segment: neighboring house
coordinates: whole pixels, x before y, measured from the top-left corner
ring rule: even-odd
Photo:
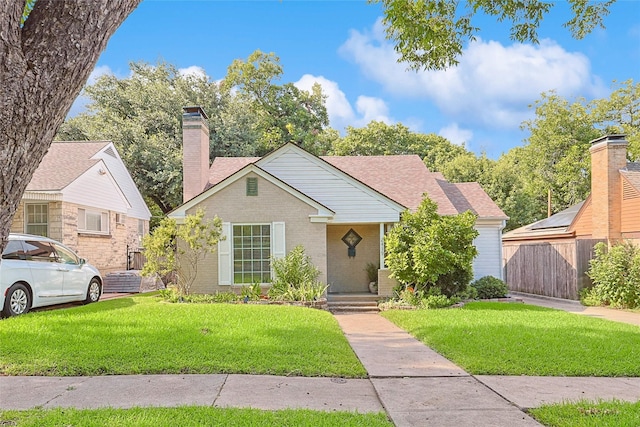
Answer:
[[[384,234],[399,220],[402,211],[416,209],[425,193],[438,204],[440,214],[451,215],[470,210],[478,215],[476,227],[480,234],[475,241],[479,254],[474,263],[474,277],[489,275],[501,277],[501,232],[507,218],[477,183],[451,184],[440,173],[430,173],[419,156],[316,157],[294,144],[288,144],[261,158],[216,158],[209,168],[208,127],[205,113],[197,107],[188,107],[183,117],[184,187],[184,204],[168,215],[179,220],[203,207],[208,217],[216,215],[222,219],[225,239],[219,243],[217,252],[206,260],[194,284],[194,291],[207,293],[228,290],[233,285],[270,282],[271,274],[270,258],[282,257],[296,245],[301,244],[321,273],[320,280],[330,285],[329,292],[368,292],[368,281],[365,266],[370,262],[383,267],[379,272],[379,294],[390,295],[393,282],[388,279],[389,272],[384,267]]]
[[[625,239],[640,243],[640,163],[627,162],[627,142],[624,135],[611,135],[591,141],[591,194],[585,201],[540,221],[503,234],[503,246],[506,280],[511,290],[554,297],[578,300],[581,289],[590,285],[590,280],[586,274],[595,244],[601,242],[613,243]]]
[[[112,142],[102,141],[98,142],[53,142],[27,187],[13,220],[11,232],[23,232],[46,236],[64,243],[99,269],[103,275],[116,270],[127,270],[128,252],[139,248],[141,237],[149,231],[149,221],[151,214]]]

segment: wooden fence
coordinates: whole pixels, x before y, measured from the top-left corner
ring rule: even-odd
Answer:
[[[503,249],[503,254],[505,258],[505,277],[510,290],[559,298],[578,300],[580,290],[591,285],[590,280],[586,274],[589,266],[589,261],[593,256],[593,246],[602,240],[591,239],[577,240],[572,239],[565,241],[530,243],[505,242]]]

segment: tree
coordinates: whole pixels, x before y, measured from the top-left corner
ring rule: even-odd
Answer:
[[[347,127],[345,137],[335,141],[332,150],[333,155],[357,155],[361,156],[382,155],[417,154],[422,158],[429,169],[437,171],[446,164],[458,156],[469,153],[463,146],[453,144],[443,137],[433,134],[424,134],[413,132],[407,127],[400,123],[389,125],[383,122],[373,121],[361,128]]]
[[[538,29],[541,22],[555,4],[546,0],[530,0],[526,1],[512,0],[467,0],[463,2],[439,0],[371,0],[382,4],[384,11],[383,23],[386,27],[387,38],[395,42],[395,49],[400,55],[400,61],[407,62],[412,69],[444,69],[457,64],[465,43],[473,41],[481,29],[473,25],[472,19],[478,12],[494,17],[499,21],[507,21],[511,23],[511,39],[520,42],[529,42],[538,43]],[[603,19],[608,15],[610,6],[617,0],[592,1],[586,0],[568,0],[571,6],[573,15],[564,25],[576,39],[581,39],[598,27],[604,28]]]
[[[415,290],[428,291],[435,288],[450,297],[465,289],[473,278],[472,261],[478,252],[472,242],[478,234],[474,227],[476,216],[469,211],[453,216],[441,216],[437,214],[437,204],[425,197],[415,213],[406,211],[402,214],[401,221],[393,227],[385,238],[385,244],[387,251],[386,262],[394,277],[406,286],[412,286]]]
[[[3,165],[0,171],[0,187],[2,194],[0,205],[0,250],[4,248],[11,223],[23,193],[33,174],[50,146],[56,132],[95,65],[109,38],[141,0],[85,1],[63,0],[40,0],[28,3],[23,0],[1,0],[0,5],[0,116],[0,161]]]
[[[328,116],[325,105],[325,97],[322,93],[320,85],[316,83],[310,92],[299,89],[290,82],[281,86],[274,84],[274,80],[279,80],[284,72],[275,53],[266,54],[257,49],[245,60],[235,60],[228,68],[228,72],[221,86],[227,90],[237,89],[239,97],[248,103],[252,112],[256,115],[257,121],[255,130],[259,135],[260,146],[257,154],[262,155],[276,148],[286,142],[293,142],[313,151],[315,137],[328,125]]]
[[[84,90],[90,101],[87,112],[67,120],[61,128],[57,138],[67,140],[113,140],[142,195],[166,214],[182,202],[182,135],[181,122],[182,106],[201,105],[209,117],[210,143],[210,157],[225,156],[260,156],[287,141],[300,142],[312,152],[321,154],[327,145],[323,129],[316,130],[313,111],[322,111],[325,117],[324,99],[318,88],[315,95],[299,90],[292,85],[278,86],[271,81],[283,71],[274,55],[262,55],[259,51],[251,55],[259,65],[247,64],[239,60],[235,62],[245,73],[238,77],[233,69],[223,84],[213,81],[203,73],[183,75],[174,65],[162,62],[153,65],[142,62],[130,63],[130,76],[123,78],[105,74]],[[264,94],[260,103],[248,91]],[[287,132],[285,139],[282,128]]]
[[[174,273],[176,291],[181,296],[190,294],[192,285],[196,278],[200,264],[206,259],[207,255],[215,252],[217,244],[221,237],[222,222],[217,216],[212,219],[204,220],[204,210],[200,209],[194,214],[186,216],[183,224],[178,225],[174,218],[164,218],[151,234],[143,238],[146,261],[141,274],[147,276],[157,275],[164,276]]]

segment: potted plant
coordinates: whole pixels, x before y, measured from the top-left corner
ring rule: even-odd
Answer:
[[[370,262],[366,264],[365,270],[369,281],[369,289],[371,293],[377,294],[378,290],[378,275],[379,265]]]

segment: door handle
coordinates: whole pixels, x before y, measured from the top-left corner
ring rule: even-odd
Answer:
[[[58,268],[57,271],[67,272],[70,270],[62,268]]]

